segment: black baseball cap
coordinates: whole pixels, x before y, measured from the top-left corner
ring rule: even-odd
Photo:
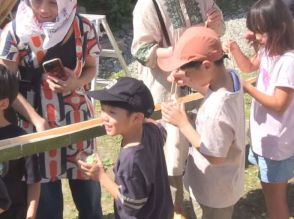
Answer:
[[[134,112],[140,112],[144,113],[145,117],[150,117],[154,110],[154,102],[150,91],[146,85],[140,80],[134,78],[128,77],[121,77],[112,81],[102,90],[90,91],[86,93],[91,97],[102,102],[107,102],[116,103],[118,104],[112,104],[122,108],[128,109]]]

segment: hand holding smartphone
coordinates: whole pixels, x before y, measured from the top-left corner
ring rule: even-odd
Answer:
[[[62,79],[66,79],[66,75],[67,76],[63,65],[60,59],[59,58],[56,58],[46,61],[42,64],[45,72],[52,76]]]

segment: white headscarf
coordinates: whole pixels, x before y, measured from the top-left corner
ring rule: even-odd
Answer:
[[[76,12],[77,4],[77,0],[56,0],[58,8],[58,15],[55,22],[46,22],[42,23],[38,22],[38,21],[34,15],[30,5],[30,0],[21,0],[18,7],[16,17],[16,33],[22,42],[26,43],[29,42],[30,38],[35,35],[41,35],[39,34],[45,35],[45,37],[43,45],[43,49],[47,50],[62,41],[69,30],[74,19]]]

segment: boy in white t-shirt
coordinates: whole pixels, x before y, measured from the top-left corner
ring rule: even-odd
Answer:
[[[193,27],[185,31],[170,54],[158,58],[158,63],[161,68],[166,71],[173,71],[171,77],[176,82],[181,85],[186,85],[200,91],[204,96],[204,101],[198,112],[196,120],[196,131],[192,126],[188,120],[184,110],[171,104],[164,104],[162,109],[163,119],[177,126],[184,135],[191,143],[184,179],[185,186],[189,192],[192,199],[196,199],[200,204],[203,211],[203,218],[214,219],[227,219],[232,217],[234,205],[242,195],[243,189],[245,138],[245,120],[244,111],[243,92],[238,75],[232,70],[227,70],[222,62],[226,56],[223,52],[219,38],[214,31],[204,27]]]

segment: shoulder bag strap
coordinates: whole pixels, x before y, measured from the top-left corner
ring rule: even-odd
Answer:
[[[168,34],[166,27],[164,23],[163,18],[158,5],[156,1],[157,0],[153,0],[154,5],[157,13],[158,17],[161,27],[161,29],[162,31],[167,44],[167,46],[171,46],[171,44]]]

